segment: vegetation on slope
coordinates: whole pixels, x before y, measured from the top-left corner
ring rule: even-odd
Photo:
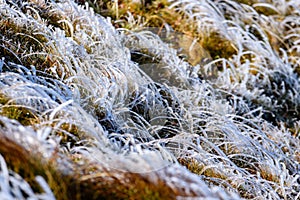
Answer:
[[[299,132],[300,128],[299,29],[300,6],[298,1],[223,1],[219,0],[197,1],[192,0],[112,1],[99,0],[91,1],[72,0],[52,1],[18,1],[0,0],[0,172],[0,198],[7,199],[167,199],[192,197],[199,198],[234,199],[296,199],[300,197],[299,176],[300,149]]]

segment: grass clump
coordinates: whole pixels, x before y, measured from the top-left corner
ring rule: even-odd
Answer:
[[[33,196],[44,193],[58,199],[170,199],[179,198],[254,199],[296,199],[300,196],[299,179],[299,106],[298,39],[297,7],[289,7],[297,1],[280,1],[286,3],[251,1],[247,2],[237,1],[166,1],[162,0],[148,1],[35,1],[0,1],[0,29],[3,42],[0,52],[0,152],[4,159],[0,158],[1,168],[24,179]],[[20,192],[20,196],[27,198],[29,193]]]
[[[11,106],[2,106],[2,110],[1,115],[4,116],[8,117],[8,118],[17,120],[18,121],[23,125],[26,126],[36,124],[40,121],[39,120],[37,116],[36,116],[30,111],[28,109],[13,105]]]
[[[49,186],[55,197],[59,197],[62,199],[68,199],[67,188],[66,181],[67,183],[68,178],[63,176],[56,168],[55,164],[47,161],[43,161],[43,158],[38,154],[32,155],[34,154],[23,147],[23,146],[8,138],[4,136],[2,129],[0,144],[1,143],[0,151],[7,164],[8,168],[18,174],[29,184],[32,189],[34,193],[40,193],[44,192],[42,187],[37,183],[36,178],[38,176],[42,176]]]
[[[3,94],[1,94],[0,97],[0,104],[1,112],[0,110],[1,116],[9,117],[8,118],[16,120],[22,124],[22,125],[27,126],[37,124],[39,123],[39,119],[38,116],[33,113],[30,109],[25,107],[26,106],[18,105],[15,104],[11,101],[10,101],[8,97],[7,97]]]

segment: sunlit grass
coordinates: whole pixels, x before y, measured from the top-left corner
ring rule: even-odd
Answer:
[[[65,199],[173,199],[178,198],[255,199],[296,199],[300,197],[299,176],[300,149],[299,132],[300,95],[299,68],[299,1],[198,1],[194,0],[112,1],[0,1],[0,198]]]

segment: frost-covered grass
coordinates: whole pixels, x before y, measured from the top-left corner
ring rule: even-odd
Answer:
[[[189,197],[199,199],[300,199],[300,143],[299,139],[300,121],[300,68],[299,64],[300,6],[297,0],[283,1],[160,0],[146,1],[68,1],[0,0],[0,199],[185,199]]]

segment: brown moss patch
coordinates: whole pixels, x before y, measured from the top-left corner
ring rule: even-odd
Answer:
[[[69,178],[63,176],[60,172],[55,169],[55,164],[50,162],[42,161],[39,155],[34,155],[33,153],[26,150],[22,147],[13,141],[0,135],[0,153],[4,158],[7,164],[9,169],[13,170],[26,180],[31,186],[34,191],[38,193],[43,192],[38,184],[36,183],[35,178],[37,176],[42,176],[46,181],[50,187],[54,194],[58,199],[71,199],[68,193],[68,189],[67,185]]]

